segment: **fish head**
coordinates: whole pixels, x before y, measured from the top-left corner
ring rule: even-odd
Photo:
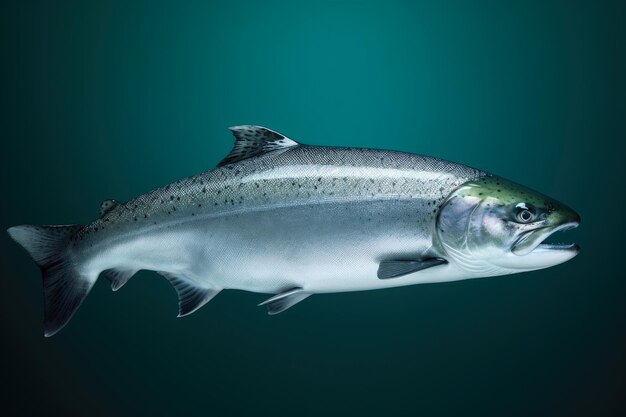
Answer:
[[[450,194],[440,207],[437,218],[437,236],[445,252],[461,267],[469,272],[482,276],[497,275],[541,269],[556,265],[572,259],[579,251],[578,244],[559,244],[543,243],[547,238],[557,232],[572,229],[579,225],[580,217],[574,210],[559,202],[542,194],[520,185],[495,176],[486,176],[475,180],[465,183]]]

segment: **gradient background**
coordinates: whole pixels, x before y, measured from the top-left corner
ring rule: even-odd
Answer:
[[[283,315],[271,317],[255,305],[266,296],[227,290],[193,316],[178,320],[176,294],[164,278],[142,271],[117,294],[100,280],[70,324],[54,338],[43,339],[41,284],[37,267],[6,234],[0,238],[1,379],[1,415],[181,415],[624,415],[626,378],[626,289],[624,270],[626,95],[626,3],[597,1],[321,2],[236,1],[170,2],[13,2],[0,5],[1,72],[0,93],[2,194],[1,229],[21,223],[44,224],[87,223],[96,218],[102,198],[127,199],[182,177],[210,169],[229,151],[232,140],[226,127],[236,124],[262,124],[309,144],[389,148],[437,156],[488,170],[541,191],[574,207],[584,219],[581,227],[563,239],[577,241],[584,248],[575,260],[551,269],[514,276],[366,292],[314,296]]]

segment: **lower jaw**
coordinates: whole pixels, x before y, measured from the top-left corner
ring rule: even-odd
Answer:
[[[545,240],[549,239],[554,236],[557,232],[562,232],[578,227],[578,222],[571,222],[569,223],[565,223],[555,227],[546,227],[525,233],[514,245],[512,251],[515,254],[519,256],[526,256],[537,250],[552,250],[556,251],[565,250],[571,250],[577,246],[573,243],[569,243],[565,244],[561,243],[545,243]]]
[[[542,243],[537,246],[533,252],[536,250],[562,250],[579,249],[578,245],[574,243]]]
[[[532,251],[525,255],[517,255],[510,253],[494,261],[495,265],[520,272],[546,268],[563,263],[571,259],[577,255],[580,249],[578,245],[574,244],[540,244]]]

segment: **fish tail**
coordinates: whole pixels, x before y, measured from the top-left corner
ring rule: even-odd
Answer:
[[[83,225],[44,226],[22,225],[12,227],[7,230],[10,236],[26,250],[41,269],[43,279],[44,295],[44,333],[46,337],[52,336],[65,326],[79,307],[97,279],[97,275],[93,277],[81,273],[70,251],[70,239]]]

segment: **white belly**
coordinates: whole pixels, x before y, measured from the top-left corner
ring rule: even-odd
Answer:
[[[433,225],[420,216],[414,201],[386,201],[377,202],[286,207],[264,211],[246,212],[211,218],[192,218],[187,221],[129,234],[101,247],[84,266],[92,271],[114,268],[135,270],[146,269],[182,275],[202,285],[220,289],[237,289],[263,293],[278,293],[289,288],[300,287],[311,293],[338,292],[383,288],[427,282],[438,282],[464,278],[461,271],[451,265],[443,265],[398,278],[383,280],[377,278],[379,261],[393,259],[417,259],[439,255],[432,246],[431,235]]]

